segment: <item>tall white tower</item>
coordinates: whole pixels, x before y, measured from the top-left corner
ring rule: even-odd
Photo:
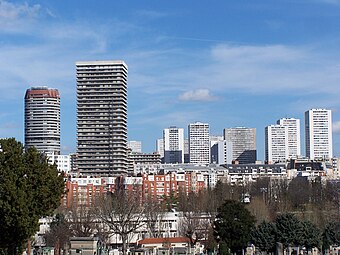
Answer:
[[[301,156],[301,150],[300,125],[300,121],[299,119],[291,118],[283,118],[279,120],[278,119],[277,124],[288,127],[288,157],[291,158],[297,158],[297,157]]]
[[[164,152],[164,163],[184,163],[184,130],[185,129],[172,126],[163,130]]]
[[[288,132],[288,126],[278,125],[270,125],[265,128],[265,161],[269,163],[285,162],[289,157],[289,149],[288,143],[289,145]]]
[[[32,87],[26,91],[25,98],[25,147],[28,148],[32,146],[36,147],[38,151],[45,153],[49,158],[49,162],[53,163],[56,155],[60,155],[60,96],[58,90],[45,87]]]
[[[331,110],[323,109],[312,109],[305,112],[305,128],[306,150],[306,156],[312,160],[317,159],[329,159],[333,157],[332,136],[332,117]]]
[[[77,80],[77,138],[78,168],[81,173],[86,175],[107,176],[123,173],[127,171],[127,84],[128,66],[122,61],[91,61],[87,62],[76,62]]]
[[[209,128],[209,124],[206,123],[196,122],[197,123],[189,124],[188,128],[189,138],[189,157],[190,163],[199,164],[209,164],[210,162],[210,143]]]

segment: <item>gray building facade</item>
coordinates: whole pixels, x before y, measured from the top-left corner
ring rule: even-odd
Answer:
[[[87,62],[76,62],[77,80],[77,164],[79,172],[84,175],[103,176],[112,176],[126,172],[128,167],[127,152],[127,86],[128,66],[122,61],[91,61]]]

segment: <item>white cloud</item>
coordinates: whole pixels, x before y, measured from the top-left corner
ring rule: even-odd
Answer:
[[[184,92],[185,93],[180,94],[178,98],[183,101],[211,101],[216,100],[216,96],[215,98],[211,93],[209,89],[195,89],[197,90],[192,90]]]
[[[36,17],[38,14],[41,7],[41,6],[37,4],[29,7],[28,3],[18,4],[13,3],[2,0],[0,0],[0,19],[13,20],[15,20],[19,18],[28,17]]]
[[[0,0],[0,32],[21,33],[29,33],[28,28],[30,23],[34,22],[38,16],[41,10],[41,6],[37,4],[33,5],[29,5],[28,3],[19,4],[8,2],[9,1]]]
[[[326,51],[316,47],[304,46],[299,47],[280,45],[265,45],[256,46],[242,45],[220,44],[212,48],[210,52],[210,56],[207,56],[203,66],[198,69],[183,73],[188,79],[195,77],[190,83],[197,88],[204,86],[204,84],[212,84],[215,91],[226,91],[226,89],[231,89],[237,92],[268,94],[285,93],[304,94],[312,92],[317,93],[321,92],[325,93],[334,92],[340,92],[340,86],[338,86],[340,78],[340,68],[339,64],[340,59],[336,55],[330,56]]]
[[[340,121],[335,121],[337,122],[333,122],[333,126],[332,126],[334,134],[335,133],[340,133]]]

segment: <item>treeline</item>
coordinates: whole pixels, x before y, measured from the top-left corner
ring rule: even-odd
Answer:
[[[286,246],[300,246],[309,249],[313,247],[324,248],[338,243],[340,232],[338,227],[339,215],[338,184],[334,182],[322,182],[320,177],[311,181],[298,177],[289,182],[285,180],[272,180],[265,178],[251,184],[233,186],[227,183],[218,182],[214,189],[207,189],[196,192],[187,192],[183,190],[176,194],[171,194],[167,197],[157,198],[151,197],[143,198],[137,189],[130,193],[123,190],[97,198],[91,206],[75,206],[71,208],[59,208],[50,230],[45,236],[47,245],[63,248],[67,247],[68,237],[73,236],[89,236],[95,234],[105,243],[109,243],[109,237],[113,234],[119,235],[123,243],[122,253],[126,253],[129,236],[143,226],[145,237],[162,237],[162,232],[159,225],[167,212],[175,210],[182,214],[178,227],[179,234],[189,238],[192,245],[198,242],[204,243],[207,251],[213,251],[220,247],[220,252],[227,251],[240,252],[251,240],[261,251],[272,252],[277,241]],[[223,211],[231,219],[243,217],[241,222],[249,222],[246,228],[238,222],[233,230],[228,229],[232,243],[243,239],[243,243],[233,246],[221,238],[221,233],[216,232],[216,224]],[[238,211],[246,210],[245,217],[236,213],[234,208],[242,208]],[[250,203],[243,203],[245,195],[250,196]],[[284,234],[281,229],[291,228],[291,232]],[[234,222],[230,222],[220,230],[233,226]],[[248,229],[241,235],[238,231],[241,229]],[[226,208],[226,203],[233,205]],[[281,238],[287,235],[287,240]]]
[[[46,157],[33,148],[25,151],[23,145],[14,139],[0,139],[0,232],[2,236],[0,243],[0,254],[18,255],[22,253],[27,242],[39,228],[38,218],[54,215],[50,230],[45,237],[46,244],[53,246],[59,251],[65,249],[70,236],[86,236],[97,235],[105,244],[113,234],[118,234],[123,242],[123,253],[126,254],[129,235],[133,233],[143,225],[148,237],[161,237],[162,234],[158,225],[167,211],[176,210],[181,212],[182,216],[178,229],[179,235],[188,237],[193,245],[197,242],[204,242],[208,250],[213,250],[217,247],[227,247],[226,251],[232,251],[235,240],[242,240],[247,243],[253,238],[253,242],[264,251],[268,252],[273,248],[268,241],[265,246],[261,240],[276,240],[285,245],[297,245],[307,247],[327,247],[333,244],[339,245],[340,186],[338,181],[324,181],[318,177],[311,180],[304,178],[295,178],[289,182],[287,180],[262,178],[254,183],[233,186],[219,181],[214,188],[202,190],[198,192],[183,190],[176,194],[161,198],[148,197],[143,199],[138,190],[130,193],[123,189],[97,198],[91,206],[82,206],[78,204],[71,208],[60,207],[55,211],[60,203],[64,188],[63,176],[57,173],[56,166],[50,166]],[[230,215],[226,218],[237,221],[232,224],[221,227],[221,231],[233,225],[236,232],[229,244],[221,233],[216,233],[216,224],[223,215]],[[291,225],[298,234],[299,239],[281,240],[283,235],[280,231],[281,218],[286,215],[292,221]],[[246,234],[240,238],[237,233],[242,227],[241,222],[248,222]],[[244,205],[246,195],[250,197],[250,203]],[[244,209],[235,211],[235,207]],[[245,243],[235,247],[244,247]],[[239,216],[238,212],[246,212]],[[229,203],[233,206],[225,207]]]

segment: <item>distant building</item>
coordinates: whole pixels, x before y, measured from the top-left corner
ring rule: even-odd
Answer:
[[[78,157],[77,153],[73,153],[71,154],[70,155],[70,171],[73,173],[77,173],[78,171],[77,159]]]
[[[284,162],[289,158],[288,133],[288,126],[276,125],[270,125],[265,128],[265,161],[270,164],[273,163]]]
[[[71,170],[71,156],[69,155],[58,155],[54,157],[54,162],[57,166],[58,171],[66,173],[66,174],[70,172]]]
[[[134,163],[132,164],[159,164],[161,163],[161,159],[159,154],[157,152],[153,153],[140,153],[132,152],[128,155],[129,159]]]
[[[323,109],[312,109],[305,112],[305,130],[306,152],[306,156],[312,160],[317,159],[331,159],[333,156],[332,133],[332,115],[331,110]]]
[[[189,147],[189,139],[184,139],[184,163],[188,163],[190,162]]]
[[[141,153],[142,151],[142,142],[140,141],[128,141],[128,148],[131,149],[132,152]]]
[[[184,163],[184,130],[185,129],[176,127],[172,126],[174,127],[165,128],[163,131],[164,151],[164,163]]]
[[[255,163],[257,158],[256,145],[256,128],[237,127],[235,128],[224,128],[224,140],[232,142],[233,150],[233,160],[238,162],[240,164],[244,164]]]
[[[300,127],[300,121],[299,119],[291,118],[282,118],[277,121],[277,124],[288,127],[288,157],[291,158],[296,158],[300,156],[301,156],[301,148]]]
[[[77,82],[77,143],[78,165],[79,172],[84,175],[97,176],[109,176],[118,175],[127,171],[128,164],[127,157],[127,87],[128,66],[122,61],[90,61],[86,62],[76,62]]]
[[[33,146],[39,151],[45,153],[49,159],[50,164],[54,161],[54,156],[55,156],[60,154],[60,96],[58,90],[45,87],[32,87],[26,91],[25,98],[25,147],[26,149]]]
[[[197,164],[209,164],[210,162],[210,141],[209,128],[209,124],[206,123],[196,122],[197,123],[189,124],[188,130],[189,136],[189,153],[190,163]]]
[[[216,163],[220,165],[223,164],[232,164],[233,158],[233,146],[232,142],[224,140],[220,141],[216,144],[218,152],[217,153],[217,161]]]
[[[159,138],[161,139],[157,139],[156,142],[156,152],[160,154],[162,161],[164,157],[164,142],[163,138]]]
[[[221,141],[223,141],[223,136],[214,135],[210,135],[210,152],[211,156],[210,163],[217,163],[218,161],[218,143]]]

